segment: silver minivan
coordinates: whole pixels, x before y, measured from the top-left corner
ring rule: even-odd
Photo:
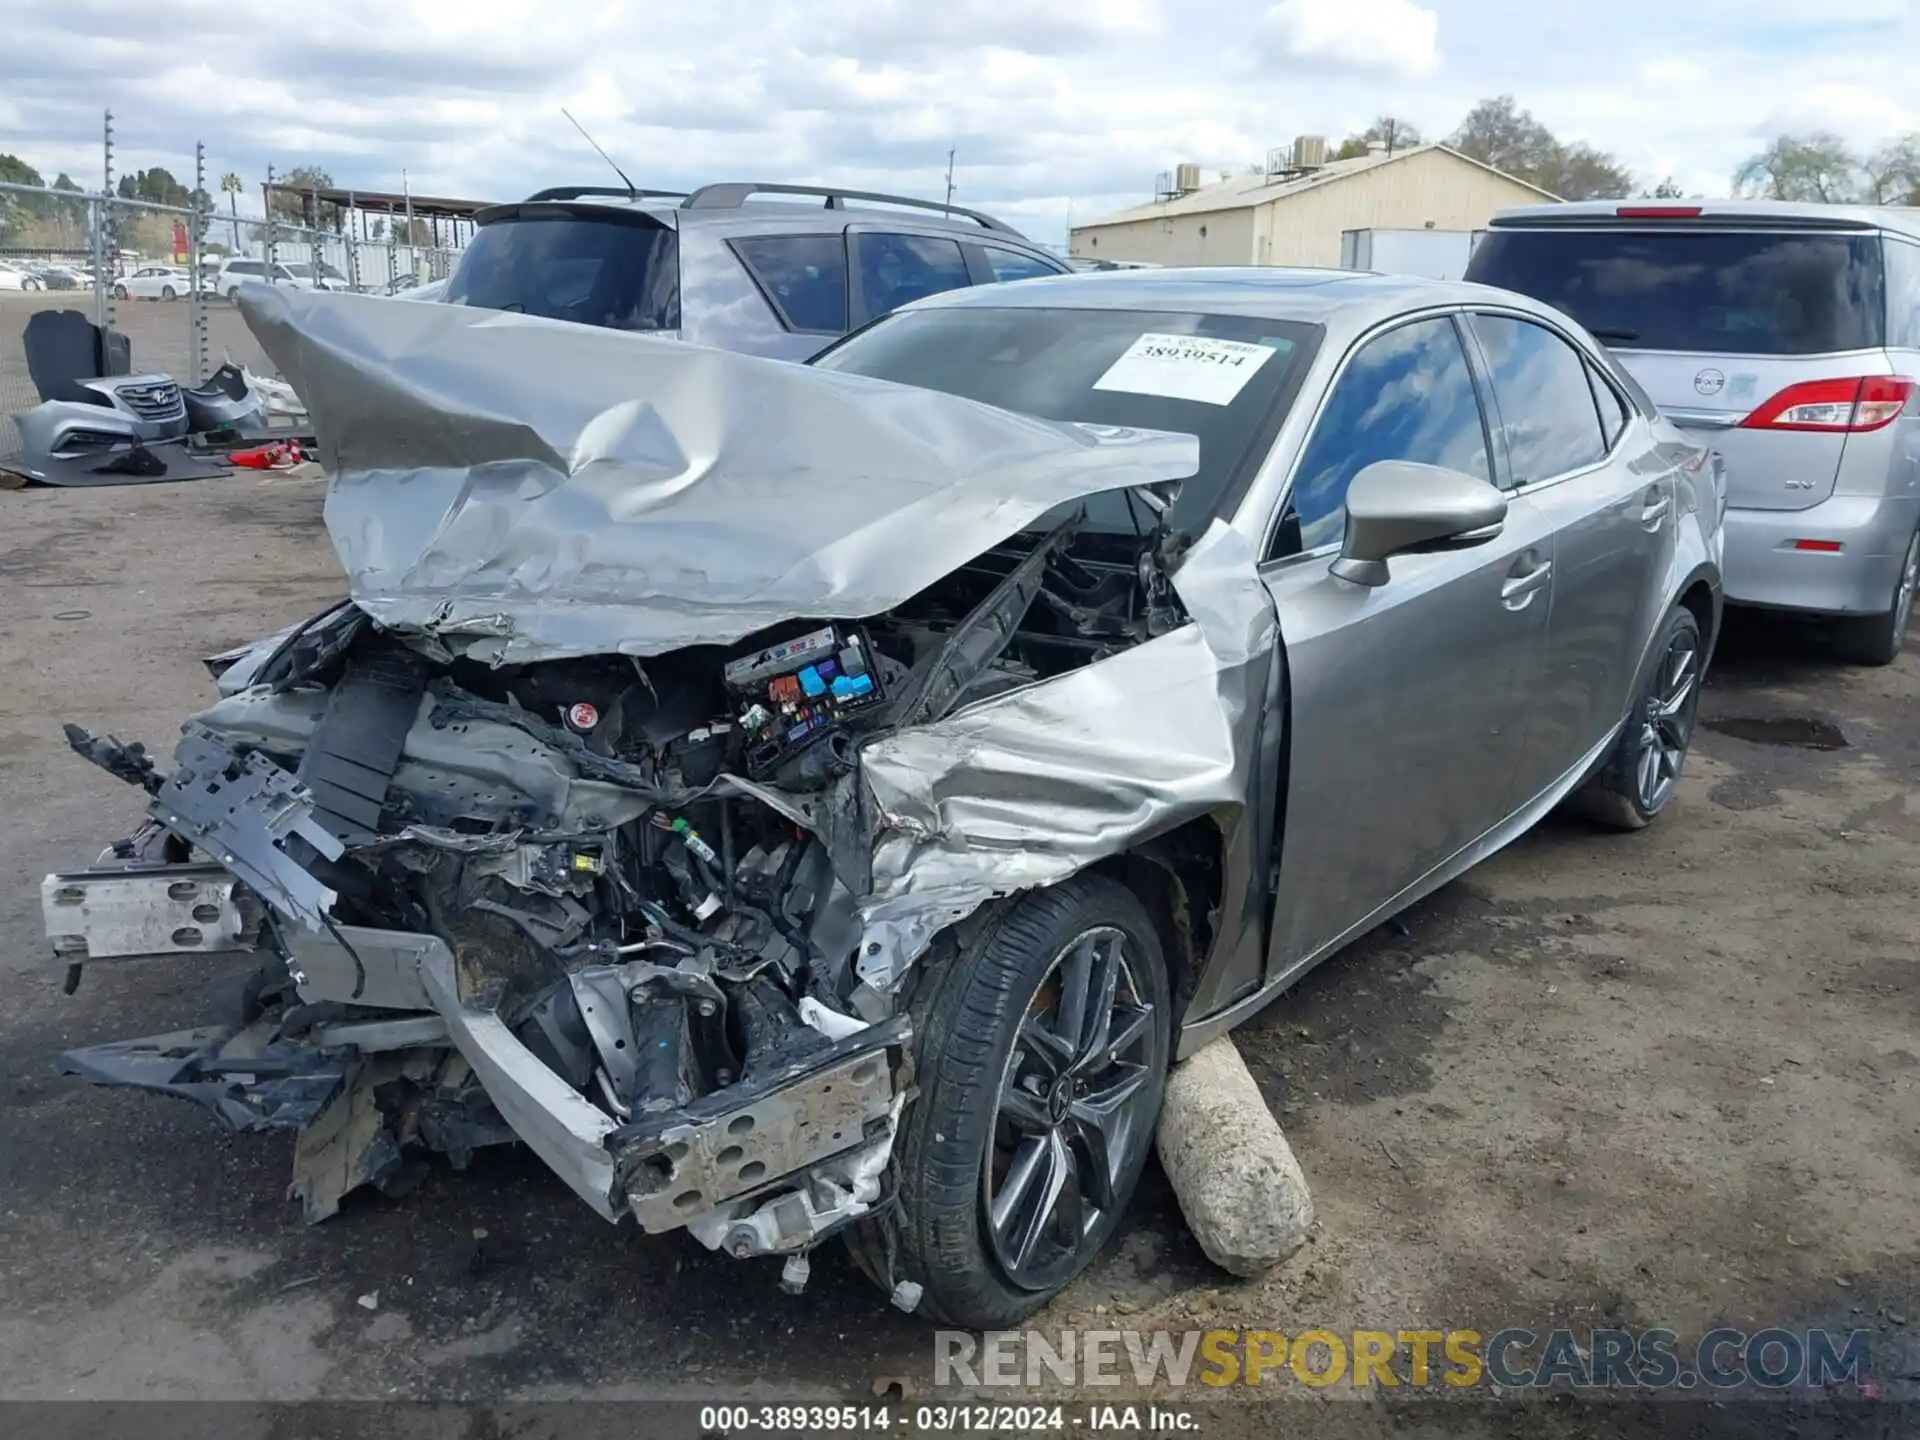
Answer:
[[[1606,201],[1519,208],[1498,213],[1474,252],[1466,278],[1527,294],[1562,310],[1609,347],[1665,414],[1725,456],[1728,487],[1723,580],[1728,602],[1832,617],[1836,647],[1851,659],[1882,665],[1898,654],[1906,636],[1920,564],[1920,402],[1912,398],[1920,372],[1920,211],[1754,201],[1649,204]]]

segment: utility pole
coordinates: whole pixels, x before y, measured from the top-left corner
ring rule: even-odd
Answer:
[[[955,150],[950,148],[949,152],[946,179],[945,207],[950,214],[954,186],[953,181]]]

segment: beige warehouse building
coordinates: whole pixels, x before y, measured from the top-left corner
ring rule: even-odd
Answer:
[[[1422,145],[1391,152],[1379,145],[1365,157],[1329,161],[1324,138],[1307,136],[1269,157],[1265,170],[1201,185],[1198,165],[1180,165],[1157,201],[1070,229],[1070,254],[1077,258],[1171,265],[1259,265],[1340,266],[1342,233],[1357,230],[1478,230],[1500,209],[1558,198],[1440,144]]]

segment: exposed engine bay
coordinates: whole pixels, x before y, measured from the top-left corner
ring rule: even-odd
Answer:
[[[69,726],[74,750],[147,796],[146,822],[87,869],[46,876],[42,915],[71,987],[97,962],[220,953],[258,967],[229,1023],[68,1051],[70,1074],[201,1102],[235,1128],[297,1131],[292,1192],[318,1221],[361,1185],[401,1193],[437,1152],[458,1168],[488,1145],[523,1142],[594,1211],[741,1255],[784,1254],[795,1286],[815,1243],[852,1223],[889,1235],[901,1124],[918,1127],[916,1006],[993,926],[995,906],[1109,863],[1159,889],[1173,946],[1253,949],[1264,815],[1250,803],[1278,678],[1275,618],[1250,539],[1216,516],[1191,537],[1168,523],[1175,489],[1200,463],[1193,435],[1034,419],[939,392],[636,335],[466,308],[247,286],[238,304],[263,348],[309,406],[329,480],[325,519],[352,598],[280,634],[210,659],[221,698],[186,722],[168,769],[142,747]],[[895,1289],[885,1244],[870,1272]]]
[[[73,1072],[204,1100],[240,1126],[293,1125],[304,1133],[295,1188],[318,1219],[360,1182],[397,1190],[417,1174],[418,1148],[464,1160],[478,1146],[520,1138],[429,985],[407,978],[409,936],[444,944],[461,1013],[486,1017],[596,1115],[608,1168],[568,1177],[612,1218],[624,1205],[649,1232],[682,1227],[736,1255],[799,1251],[880,1203],[891,1131],[911,1090],[905,994],[867,984],[856,967],[874,821],[856,780],[862,743],[1119,653],[1185,621],[1166,579],[1168,536],[1081,535],[1079,514],[1015,537],[889,613],[864,622],[795,622],[728,647],[700,646],[648,658],[596,656],[493,667],[450,654],[444,640],[385,633],[349,603],[262,645],[208,662],[229,694],[188,722],[170,775],[140,749],[68,727],[76,751],[153,796],[149,823],[84,876],[49,876],[45,910],[56,947],[76,968],[136,942],[92,920],[131,884],[189,892],[162,949],[257,948],[284,960],[285,979],[269,967],[242,1032],[158,1037],[71,1053]]]

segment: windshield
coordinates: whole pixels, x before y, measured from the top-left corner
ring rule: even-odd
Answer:
[[[1259,318],[1170,312],[966,307],[900,312],[856,334],[812,362],[821,366],[951,393],[1040,418],[1162,430],[1195,435],[1200,443],[1200,470],[1182,484],[1171,518],[1175,527],[1195,534],[1232,504],[1289,407],[1322,333],[1318,326]],[[1133,530],[1141,513],[1122,494],[1097,496],[1088,503],[1088,526],[1113,533]]]
[[[523,215],[481,226],[464,255],[443,298],[450,303],[505,310],[621,330],[670,330],[679,328],[679,286],[676,233],[643,217],[595,219],[564,213]]]
[[[1872,234],[1848,235],[1675,229],[1662,231],[1626,230],[1497,229],[1485,234],[1470,262],[1465,278],[1516,291],[1561,309],[1614,348],[1764,356],[1834,353],[1880,346],[1884,335],[1884,285],[1880,239]]]
[[[319,277],[331,281],[343,281],[347,278],[342,272],[329,264],[323,263],[317,266],[310,264],[296,264],[289,267],[297,277],[309,279],[316,278],[316,269]]]

